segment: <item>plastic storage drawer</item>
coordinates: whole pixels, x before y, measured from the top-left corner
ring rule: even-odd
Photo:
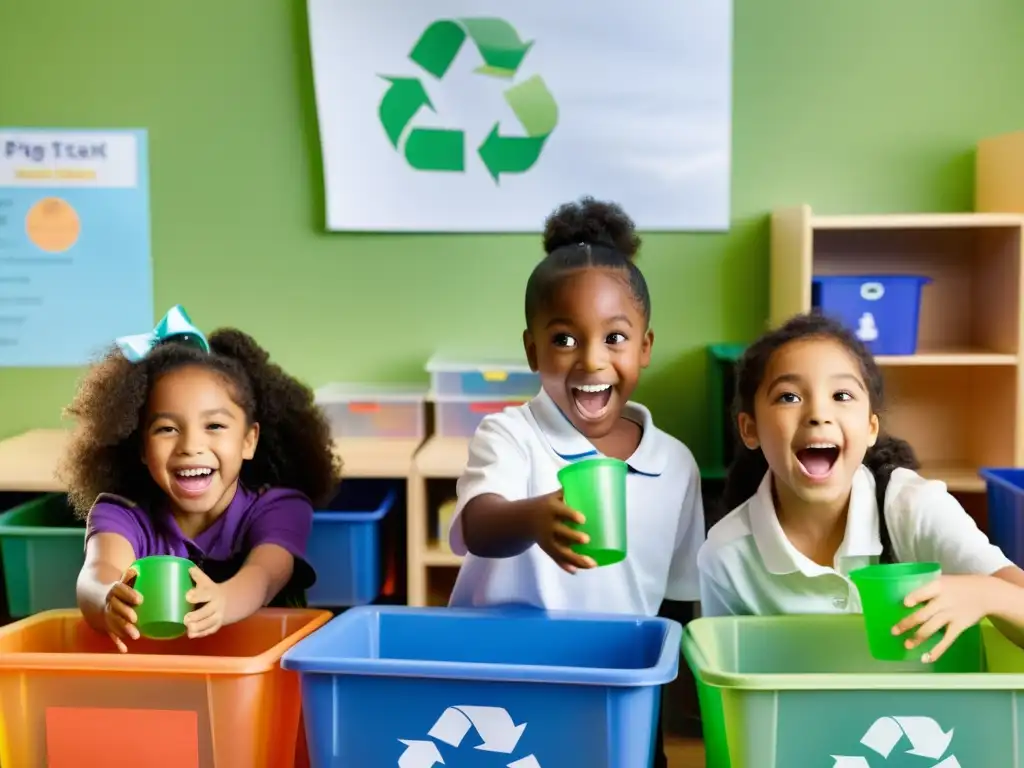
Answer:
[[[282,652],[331,618],[327,611],[265,609],[244,621],[221,628],[216,634],[199,640],[131,641],[129,654],[119,654],[108,637],[89,628],[76,610],[45,612],[0,629],[0,734],[0,765],[27,768],[133,765],[157,768],[285,768],[307,761],[304,743],[299,741],[301,710],[298,677],[278,665]]]
[[[424,439],[426,430],[425,417],[426,387],[417,385],[382,385],[330,384],[316,390],[314,398],[330,423],[332,438],[393,438]]]
[[[1018,565],[1024,564],[1024,469],[1016,468],[985,468],[978,473],[986,481],[987,497],[988,533],[990,540]]]
[[[826,768],[872,768],[876,766],[944,768],[1022,766],[1014,756],[1024,720],[1024,713],[1018,714],[1017,699],[1024,690],[1024,653],[986,622],[967,631],[934,666],[915,662],[879,662],[870,657],[862,615],[700,618],[690,623],[683,634],[682,650],[697,680],[708,768],[790,768],[794,766],[822,766]]]
[[[465,361],[436,355],[427,362],[426,369],[431,375],[431,387],[433,396],[440,398],[458,397],[513,398],[529,399],[540,391],[540,376],[530,370],[529,366],[523,361],[497,360]]]
[[[3,565],[8,609],[12,618],[19,618],[50,609],[76,607],[76,582],[84,561],[85,523],[74,516],[64,494],[45,494],[0,514],[0,555]]]
[[[674,679],[678,670],[680,626],[666,619],[545,613],[527,609],[427,609],[367,607],[350,610],[286,653],[281,666],[300,672],[308,748],[314,768],[349,768],[353,766],[510,766],[514,768],[641,768],[650,764],[659,711],[660,686]]]
[[[382,578],[380,547],[382,522],[394,506],[398,497],[398,490],[393,482],[367,479],[347,479],[340,484],[338,493],[325,509],[315,511],[312,530],[307,549],[307,558],[317,574],[316,582],[307,592],[308,605],[338,607],[361,605],[372,602],[379,595]]]
[[[457,399],[439,399],[435,402],[436,414],[436,432],[439,437],[448,437],[469,438],[473,436],[480,423],[487,415],[500,412],[509,407],[521,406],[526,400],[461,398]]]
[[[853,332],[876,355],[911,355],[916,353],[922,288],[931,280],[927,277],[904,275],[859,276],[815,276],[812,282],[812,304],[824,314],[837,319]]]

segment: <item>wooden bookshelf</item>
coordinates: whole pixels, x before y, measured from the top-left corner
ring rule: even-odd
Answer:
[[[932,281],[923,288],[917,354],[876,357],[885,375],[887,412],[881,416],[886,430],[911,442],[922,461],[924,475],[945,481],[951,490],[972,493],[985,490],[977,471],[984,466],[1019,466],[1024,464],[1024,395],[1021,342],[1024,337],[1024,315],[1021,296],[1024,291],[1024,216],[1014,213],[978,213],[830,216],[816,216],[808,205],[777,209],[772,216],[770,279],[770,325],[776,327],[793,315],[812,308],[812,277],[820,275],[893,274],[925,275]]]
[[[468,458],[469,439],[433,436],[429,438],[414,456],[409,490],[407,572],[408,576],[408,603],[412,606],[447,604],[448,596],[462,558],[449,551],[435,536],[430,523],[437,513],[430,488],[442,482],[453,487],[455,481],[461,474]]]

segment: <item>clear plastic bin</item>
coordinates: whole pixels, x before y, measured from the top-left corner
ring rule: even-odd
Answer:
[[[703,618],[691,622],[683,633],[682,651],[697,680],[708,768],[782,768],[820,766],[827,768],[955,768],[1021,766],[1013,757],[1024,722],[1017,712],[1017,698],[1024,689],[1024,653],[986,622],[967,631],[936,664],[876,661],[869,653],[863,619],[861,615]]]
[[[642,768],[650,764],[659,712],[660,686],[674,679],[678,670],[680,625],[662,618],[559,614],[521,608],[472,610],[389,607],[363,607],[350,610],[286,653],[281,666],[300,672],[308,749],[316,768],[349,768],[379,766],[486,766],[518,768]]]
[[[278,664],[284,651],[328,621],[332,615],[327,611],[266,609],[205,639],[131,642],[129,654],[118,654],[109,638],[87,627],[77,611],[48,611],[0,629],[0,764],[7,768],[65,768],[89,766],[155,768],[289,768],[307,758],[304,746],[298,740],[301,710],[298,677]]]
[[[398,497],[398,490],[392,481],[359,478],[346,480],[341,483],[335,496],[325,509],[316,510],[307,549],[307,559],[317,573],[317,580],[307,592],[308,605],[337,607],[361,605],[372,602],[379,596],[382,579],[380,551],[380,528],[383,520],[392,509]]]
[[[431,389],[435,398],[467,397],[530,399],[540,391],[540,377],[531,370],[524,360],[494,359],[467,360],[443,355],[436,355],[427,362],[426,369],[431,375]]]
[[[435,403],[436,414],[435,427],[438,436],[445,437],[469,438],[473,436],[480,423],[487,415],[500,412],[509,407],[521,406],[527,400],[519,399],[477,399],[476,398],[438,398]]]
[[[334,383],[326,385],[316,390],[315,398],[330,424],[333,438],[391,438],[424,439],[426,431],[425,406],[427,391],[425,386],[413,384],[375,384],[371,385]]]
[[[8,610],[11,618],[21,618],[41,611],[76,606],[76,582],[84,560],[85,523],[73,515],[65,494],[44,494],[0,514],[0,559],[3,565]]]

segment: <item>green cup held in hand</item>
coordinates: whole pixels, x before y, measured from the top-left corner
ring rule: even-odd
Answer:
[[[603,457],[578,461],[559,470],[558,478],[563,490],[564,504],[582,514],[586,520],[584,524],[570,526],[589,535],[589,542],[585,544],[574,544],[571,549],[578,554],[590,557],[599,566],[611,565],[625,559],[627,552],[626,496],[627,463],[617,459]]]
[[[132,586],[143,598],[142,604],[135,607],[137,618],[136,626],[143,637],[165,640],[178,638],[187,633],[183,618],[194,608],[184,597],[195,586],[189,572],[196,565],[187,559],[163,555],[140,558],[129,568],[137,574]]]
[[[941,575],[941,568],[937,562],[870,565],[853,571],[848,575],[856,587],[860,596],[870,652],[875,659],[886,661],[901,661],[918,660],[935,646],[943,636],[943,632],[937,632],[916,648],[908,650],[904,645],[909,635],[893,635],[893,628],[902,620],[918,610],[920,606],[909,608],[903,602],[908,595]]]

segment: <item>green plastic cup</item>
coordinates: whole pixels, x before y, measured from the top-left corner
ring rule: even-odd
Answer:
[[[573,527],[586,533],[590,538],[589,543],[573,545],[572,550],[578,554],[592,558],[599,567],[624,561],[627,553],[626,498],[627,463],[617,459],[609,458],[597,458],[580,461],[569,465],[559,471],[558,478],[564,492],[564,504],[581,513],[586,519],[584,524]]]
[[[860,595],[870,652],[874,658],[884,661],[905,661],[918,660],[938,643],[944,634],[941,630],[921,644],[909,651],[903,644],[916,633],[916,628],[898,636],[892,634],[893,627],[905,618],[920,609],[920,605],[908,609],[903,602],[907,595],[942,575],[940,565],[932,562],[872,565],[852,571],[849,575]]]
[[[185,634],[184,616],[194,608],[184,597],[194,585],[188,570],[196,566],[189,559],[163,555],[141,558],[130,567],[138,573],[132,587],[143,596],[143,604],[136,606],[137,628],[142,636],[152,639],[166,640],[178,638]]]

